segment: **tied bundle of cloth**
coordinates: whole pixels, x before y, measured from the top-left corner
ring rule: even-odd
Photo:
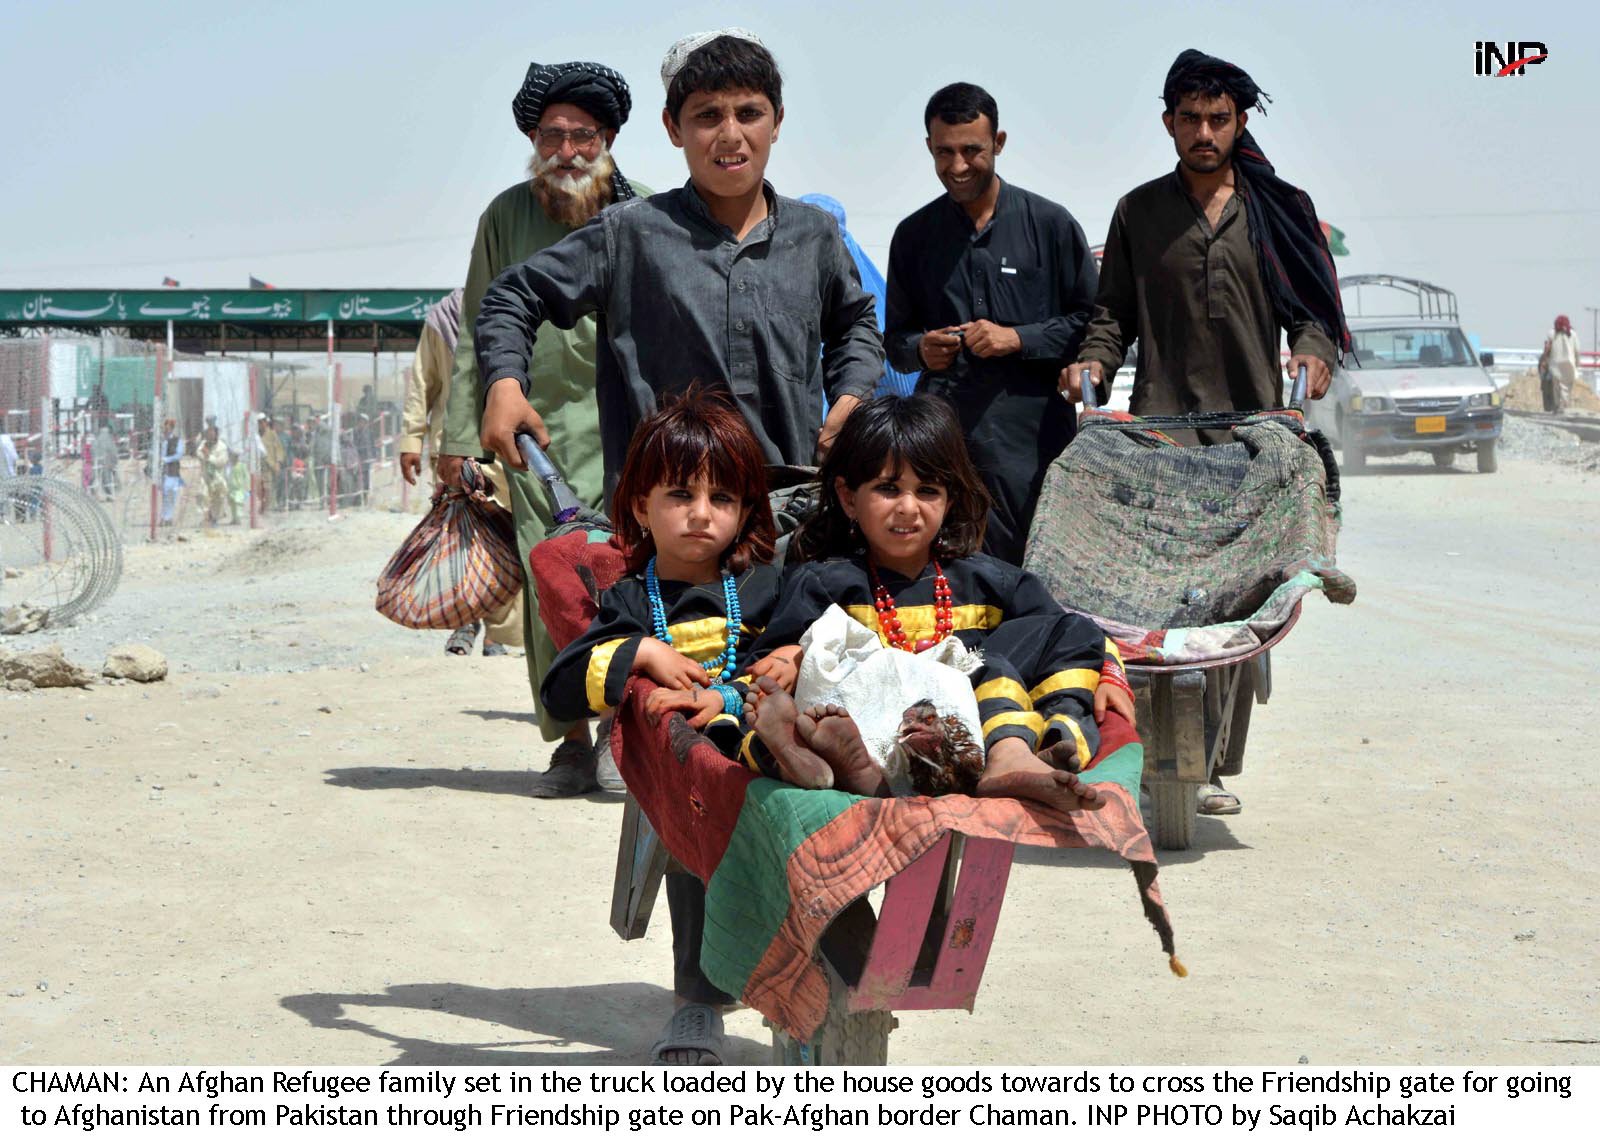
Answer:
[[[400,546],[378,577],[376,610],[399,625],[414,629],[452,630],[491,617],[504,610],[524,584],[510,516],[486,497],[475,463],[468,461],[463,468],[463,477],[477,485],[471,492],[441,486],[428,512]]]

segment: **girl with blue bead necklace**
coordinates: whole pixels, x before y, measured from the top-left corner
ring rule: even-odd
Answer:
[[[635,434],[612,498],[612,512],[630,572],[600,596],[600,612],[587,631],[558,654],[540,688],[546,710],[561,720],[576,720],[615,708],[632,673],[644,674],[659,686],[647,704],[652,713],[681,712],[731,757],[738,759],[744,695],[752,678],[765,674],[792,690],[798,648],[734,678],[776,601],[780,573],[770,565],[776,534],[768,499],[763,454],[741,414],[718,395],[692,390],[642,423]],[[781,777],[764,753],[743,756],[758,772]]]
[[[541,700],[557,720],[573,721],[610,710],[620,702],[631,674],[640,673],[659,685],[647,705],[655,713],[681,712],[731,759],[740,760],[743,695],[752,677],[765,676],[792,692],[799,649],[762,661],[746,675],[735,677],[775,604],[780,574],[770,564],[776,538],[761,448],[741,414],[722,397],[693,389],[639,424],[612,496],[611,511],[630,571],[599,597],[599,612],[587,631],[558,654],[541,687]],[[664,880],[672,924],[675,1012],[657,1053],[715,1048],[723,1034],[719,1012],[735,999],[711,983],[699,965],[705,903],[705,885],[687,872],[669,870]],[[760,748],[742,759],[759,773],[781,777],[782,772]]]

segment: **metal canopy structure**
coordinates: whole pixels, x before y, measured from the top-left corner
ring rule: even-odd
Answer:
[[[331,324],[335,352],[407,351],[415,348],[427,309],[448,294],[449,289],[213,290],[165,288],[141,291],[60,289],[0,290],[0,337],[37,334],[61,328],[91,333],[113,331],[133,339],[165,340],[170,322],[177,350],[192,352],[326,352]]]
[[[1416,318],[1458,322],[1458,309],[1455,295],[1447,289],[1426,281],[1388,274],[1361,274],[1341,277],[1339,283],[1341,289],[1355,292],[1355,312],[1346,311],[1349,318],[1407,318],[1414,314]],[[1362,289],[1372,287],[1389,289],[1410,295],[1416,303],[1415,313],[1395,312],[1367,313],[1362,308]]]

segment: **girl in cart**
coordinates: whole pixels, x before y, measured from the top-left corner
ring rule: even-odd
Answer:
[[[1115,649],[1092,620],[1063,610],[1036,576],[979,552],[989,502],[953,414],[941,399],[925,396],[879,398],[854,410],[822,465],[820,510],[797,533],[783,584],[781,596],[753,653],[754,671],[771,649],[788,651],[832,603],[877,633],[883,645],[917,653],[955,635],[968,650],[981,649],[982,665],[972,676],[983,730],[981,760],[960,792],[1031,800],[1065,811],[1100,808],[1104,800],[1076,774],[1091,763],[1098,744],[1097,722],[1109,704],[1132,720],[1132,699]],[[801,710],[779,684],[760,676],[746,699],[747,718],[762,746],[782,767],[802,773],[826,764],[833,785],[870,796],[885,792],[881,767],[868,756],[848,715],[833,708]],[[908,713],[905,734],[941,746],[937,722],[916,723]]]
[[[770,565],[776,538],[761,449],[741,414],[723,399],[693,389],[640,424],[632,439],[612,500],[612,512],[630,572],[599,596],[599,613],[586,631],[560,652],[547,672],[539,696],[558,720],[575,721],[617,707],[635,671],[659,684],[647,705],[654,712],[680,711],[731,755],[745,732],[741,720],[745,683],[733,681],[776,601],[780,573]],[[675,1012],[650,1057],[657,1064],[719,1063],[723,1034],[720,1012],[736,1000],[707,979],[699,963],[706,902],[704,884],[684,871],[668,871],[665,881],[672,918]],[[794,668],[782,651],[770,653],[758,670],[776,690],[793,689]],[[801,775],[773,766],[757,766],[758,772],[792,780]]]
[[[760,446],[740,413],[720,397],[693,389],[642,423],[633,438],[613,496],[612,514],[627,557],[628,574],[600,596],[599,613],[587,631],[557,654],[539,692],[546,709],[559,720],[575,721],[614,709],[635,671],[659,684],[648,705],[653,712],[681,711],[731,756],[740,748],[744,696],[753,677],[765,675],[792,692],[798,648],[766,652],[766,662],[734,680],[777,601],[779,573],[771,564],[776,536]],[[792,781],[804,774],[779,768],[761,754],[747,757],[755,771]]]

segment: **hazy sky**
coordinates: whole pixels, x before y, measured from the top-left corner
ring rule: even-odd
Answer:
[[[521,175],[530,146],[515,130],[509,105],[530,60],[596,59],[623,71],[633,87],[636,108],[615,149],[622,170],[659,190],[687,177],[660,124],[659,58],[678,35],[737,22],[762,34],[784,68],[787,117],[768,174],[782,193],[828,192],[846,204],[851,229],[882,267],[895,222],[940,192],[922,141],[921,107],[934,88],[959,78],[984,84],[996,96],[1010,141],[999,167],[1003,177],[1066,204],[1098,244],[1119,195],[1170,168],[1175,156],[1159,122],[1161,81],[1175,53],[1192,45],[1243,65],[1276,100],[1251,128],[1281,175],[1304,187],[1351,247],[1339,270],[1425,276],[1459,292],[1465,326],[1492,346],[1538,345],[1557,311],[1570,314],[1587,349],[1600,289],[1600,21],[1594,3],[1460,3],[1414,11],[1389,3],[1009,3],[569,4],[493,2],[235,5],[60,2],[9,6],[0,40],[0,89],[9,123],[0,193],[0,287],[153,287],[169,274],[188,287],[242,287],[251,272],[281,287],[454,285],[462,279],[476,219],[486,201]],[[1544,41],[1551,58],[1522,77],[1491,79],[1474,75],[1474,43],[1486,38]]]

